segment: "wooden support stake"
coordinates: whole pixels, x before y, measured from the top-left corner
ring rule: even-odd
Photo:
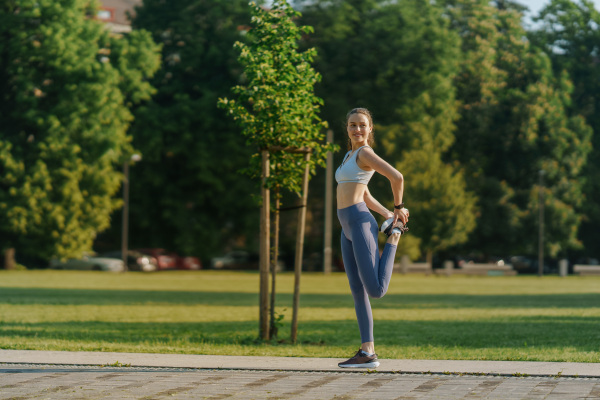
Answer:
[[[269,163],[269,154],[268,150],[262,150],[261,154],[262,158],[262,183],[261,187],[262,203],[260,218],[260,242],[259,263],[260,271],[259,294],[259,337],[264,340],[269,340],[269,326],[268,319],[269,315],[268,288],[269,266],[270,256],[270,191],[265,185],[268,177],[270,168]]]
[[[300,208],[298,216],[298,222],[296,246],[295,271],[295,278],[293,302],[293,311],[291,331],[291,343],[295,344],[297,339],[298,317],[300,286],[300,279],[302,268],[303,251],[307,202],[308,190],[310,153],[306,152],[304,155],[305,169],[303,178],[302,199],[302,203],[303,207]]]
[[[269,339],[272,339],[276,338],[278,329],[276,325],[275,314],[276,281],[277,268],[279,244],[279,233],[280,209],[279,211],[280,203],[280,192],[279,187],[275,187],[275,198],[274,225],[273,241],[271,265],[271,283],[270,306],[270,324]]]

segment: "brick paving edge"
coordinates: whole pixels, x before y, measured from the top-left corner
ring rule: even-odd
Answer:
[[[560,378],[579,379],[600,379],[600,377],[592,375],[544,374],[508,373],[492,373],[458,372],[446,371],[442,372],[428,371],[389,370],[383,371],[379,371],[375,369],[350,369],[346,368],[337,370],[325,369],[282,369],[260,368],[234,367],[219,368],[150,366],[139,365],[131,366],[119,366],[96,364],[79,364],[22,362],[16,363],[4,362],[0,362],[0,367],[5,366],[17,366],[36,367],[47,366],[69,368],[75,369],[80,368],[100,368],[104,369],[108,372],[114,370],[122,371],[149,370],[173,370],[196,371],[233,371],[256,372],[291,372],[314,373],[351,374],[366,374],[405,375],[413,375],[420,376],[424,375],[437,376],[455,376],[478,377],[500,377],[523,378],[552,378],[556,379]]]

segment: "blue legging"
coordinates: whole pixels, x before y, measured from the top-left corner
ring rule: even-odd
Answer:
[[[373,319],[369,297],[380,298],[387,292],[392,273],[395,254],[397,246],[387,243],[386,244],[380,258],[377,240],[379,229],[375,219],[364,202],[345,208],[336,210],[342,227],[341,245],[343,260],[350,287],[354,300],[356,314],[362,342],[373,342]]]

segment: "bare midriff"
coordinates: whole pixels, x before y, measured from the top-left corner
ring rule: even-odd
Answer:
[[[363,202],[367,185],[360,183],[349,182],[345,183],[341,183],[337,185],[337,208],[341,209]]]

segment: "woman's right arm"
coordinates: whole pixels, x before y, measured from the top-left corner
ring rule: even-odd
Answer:
[[[394,199],[394,205],[400,205],[403,201],[404,179],[402,174],[379,156],[370,148],[364,148],[360,154],[360,163],[376,171],[386,177],[390,182]],[[398,219],[405,225],[408,221],[409,214],[407,208],[395,209],[394,210],[394,224]]]

